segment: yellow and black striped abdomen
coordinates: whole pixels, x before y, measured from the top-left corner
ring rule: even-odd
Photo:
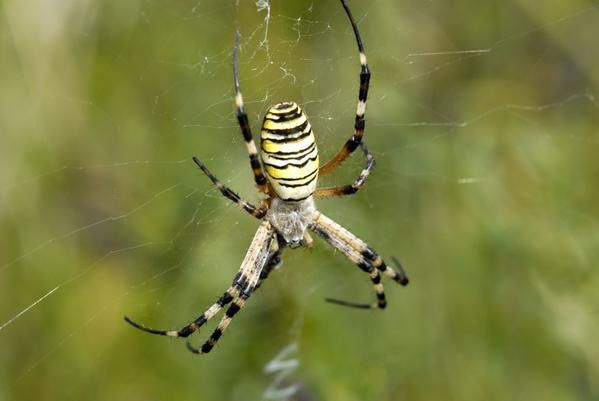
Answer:
[[[317,181],[319,164],[318,152],[311,126],[301,108],[295,102],[283,102],[275,105],[268,110],[263,121],[261,136],[261,156],[267,178],[279,198],[286,201],[298,201],[308,198],[315,190]]]

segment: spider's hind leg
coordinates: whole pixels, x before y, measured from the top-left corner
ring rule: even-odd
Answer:
[[[335,157],[320,168],[319,173],[321,177],[335,170],[347,157],[351,155],[362,142],[365,129],[365,116],[367,100],[371,75],[363,45],[357,25],[353,16],[345,0],[340,0],[353,29],[358,49],[360,66],[359,82],[358,99],[354,124],[354,131],[352,135],[346,142],[342,148]]]
[[[247,150],[254,179],[259,191],[265,193],[269,193],[269,187],[259,159],[258,154],[249,123],[247,114],[244,108],[243,98],[240,87],[238,67],[238,56],[240,41],[240,35],[237,31],[233,51],[233,74],[235,93],[235,102],[236,114],[239,126],[246,145]]]

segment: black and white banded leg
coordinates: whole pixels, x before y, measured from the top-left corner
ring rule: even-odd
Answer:
[[[198,354],[209,352],[222,334],[222,332],[228,325],[233,317],[241,308],[249,296],[245,296],[241,293],[236,299],[233,304],[226,312],[227,321],[225,322],[225,326],[219,324],[219,326],[207,341],[203,345],[200,349],[193,346],[188,342],[186,347],[192,352]],[[261,272],[257,283],[252,291],[253,292],[260,288],[262,284],[268,277],[272,271],[280,266],[282,262],[280,258],[283,248],[279,248],[279,242],[274,240],[271,247],[271,252],[264,267]]]
[[[266,221],[259,227],[268,226],[269,231],[267,236],[260,238],[255,237],[251,245],[263,245],[256,249],[250,248],[244,260],[243,264],[249,263],[251,267],[247,277],[244,287],[240,290],[239,295],[234,298],[219,323],[206,342],[199,348],[193,347],[188,340],[187,347],[191,352],[198,354],[205,354],[211,351],[229,325],[233,318],[244,306],[246,302],[254,291],[260,281],[262,271],[269,260],[270,256],[276,253],[278,246],[276,236],[272,227],[269,222]]]
[[[317,188],[314,194],[315,197],[320,197],[341,196],[354,194],[364,185],[375,165],[375,161],[374,157],[367,148],[363,141],[360,146],[366,158],[366,164],[355,181],[351,184],[333,187]]]
[[[281,254],[285,247],[281,245],[283,242],[279,240],[273,242],[273,250],[267,262],[260,275],[259,280],[254,290],[256,290],[260,288],[262,284],[269,276],[272,271],[279,268],[282,264]]]
[[[123,319],[136,328],[152,334],[174,337],[188,337],[196,331],[219,312],[222,308],[230,303],[239,294],[239,290],[236,286],[235,280],[234,282],[220,298],[209,308],[196,319],[187,325],[177,330],[160,330],[146,327],[126,316]]]
[[[216,315],[222,309],[229,304],[231,304],[227,310],[226,315],[222,320],[229,319],[224,325],[222,321],[208,341],[213,343],[206,352],[210,350],[221,334],[215,335],[216,331],[220,329],[221,333],[228,325],[230,320],[241,307],[260,279],[261,273],[270,255],[276,254],[277,245],[274,230],[268,221],[264,221],[259,227],[252,241],[240,268],[232,284],[223,295],[216,302],[194,321],[178,330],[159,330],[146,327],[125,316],[125,320],[133,326],[143,331],[153,334],[174,337],[188,337]]]
[[[234,316],[240,311],[251,294],[251,290],[250,292],[240,294],[239,296],[234,299],[216,328],[200,348],[196,348],[188,341],[186,343],[188,350],[196,354],[204,354],[209,353],[221,337],[224,331],[226,330]]]
[[[372,304],[367,304],[357,303],[328,298],[327,301],[342,305],[360,308],[381,309],[385,308],[386,304],[386,300],[383,286],[381,282],[381,273],[391,278],[402,285],[407,285],[409,281],[403,269],[398,263],[399,272],[387,266],[383,260],[369,247],[361,240],[340,225],[318,211],[310,228],[332,246],[340,251],[361,269],[367,273],[372,281],[377,298],[377,302]],[[394,262],[397,260],[393,258]]]
[[[265,216],[267,209],[265,206],[257,207],[248,202],[242,198],[235,192],[222,183],[195,155],[192,158],[194,162],[219,190],[221,194],[230,200],[254,217],[261,219]]]
[[[368,274],[373,284],[377,300],[375,303],[357,303],[330,298],[326,298],[326,301],[333,303],[351,307],[371,309],[384,309],[387,304],[383,286],[381,282],[380,272],[372,265],[369,260],[350,244],[346,241],[337,232],[327,220],[333,221],[318,212],[310,229],[322,238],[333,247],[341,252],[362,270]]]
[[[267,181],[265,176],[259,159],[258,154],[249,123],[247,113],[245,112],[243,98],[240,87],[238,68],[238,56],[240,41],[240,34],[237,30],[233,52],[233,73],[235,92],[235,103],[237,119],[246,145],[255,182],[260,192],[267,193],[269,192]]]
[[[409,279],[405,271],[397,259],[392,256],[392,260],[396,266],[397,270],[387,265],[383,259],[371,248],[363,241],[348,230],[323,214],[318,212],[317,216],[314,223],[328,232],[332,232],[344,242],[353,248],[378,270],[383,274],[403,286],[409,284]]]
[[[350,21],[356,40],[359,52],[360,68],[360,85],[358,95],[358,100],[354,125],[354,133],[346,142],[343,147],[337,155],[319,169],[319,176],[323,176],[331,172],[345,160],[348,156],[352,154],[362,141],[365,128],[365,116],[368,92],[371,75],[364,49],[357,25],[349,8],[345,0],[340,0]]]

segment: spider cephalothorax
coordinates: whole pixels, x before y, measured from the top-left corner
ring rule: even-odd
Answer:
[[[310,196],[304,200],[291,202],[282,200],[278,198],[272,198],[270,206],[266,218],[289,246],[296,247],[303,243],[311,243],[310,239],[306,239],[307,234],[306,230],[310,224],[314,221],[316,210],[313,198]]]
[[[317,210],[314,203],[314,197],[323,197],[347,195],[357,192],[364,184],[374,165],[374,158],[362,142],[365,125],[365,114],[370,74],[359,31],[345,0],[340,0],[350,21],[357,43],[361,68],[357,107],[353,133],[337,155],[323,166],[319,168],[319,155],[311,125],[302,109],[294,102],[281,102],[269,108],[265,115],[261,131],[261,152],[259,158],[245,110],[238,77],[239,32],[236,37],[233,53],[233,67],[236,114],[246,144],[254,179],[259,191],[268,197],[257,207],[247,202],[217,179],[197,157],[193,157],[194,161],[226,197],[250,214],[262,221],[253,239],[239,270],[231,285],[217,301],[194,321],[178,330],[158,330],[145,327],[127,317],[124,319],[137,328],[150,333],[175,337],[187,337],[197,330],[226,306],[230,304],[218,325],[209,338],[199,349],[187,343],[190,350],[195,353],[206,353],[211,350],[238,311],[242,308],[249,297],[281,262],[280,256],[285,247],[311,246],[312,240],[308,231],[315,233],[346,256],[369,276],[374,288],[377,299],[374,303],[357,303],[328,298],[327,301],[346,306],[373,309],[383,309],[387,305],[381,278],[382,274],[403,285],[408,284],[408,279],[396,258],[392,258],[398,270],[389,267],[378,254],[363,241],[346,229]],[[355,151],[359,146],[367,160],[365,166],[352,184],[333,187],[317,188],[317,178],[331,172]]]

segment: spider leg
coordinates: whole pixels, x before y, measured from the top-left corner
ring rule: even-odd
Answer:
[[[221,337],[223,333],[229,325],[234,316],[242,309],[251,293],[250,291],[235,298],[232,303],[226,311],[225,314],[207,341],[199,348],[194,347],[188,340],[186,344],[189,351],[196,354],[205,354],[211,351],[214,346]]]
[[[329,298],[325,299],[330,302],[345,306],[349,306],[358,308],[377,309],[383,309],[386,305],[386,300],[383,286],[381,282],[381,273],[390,277],[397,282],[403,285],[408,284],[408,279],[403,269],[399,266],[399,272],[387,266],[383,260],[369,247],[361,240],[334,221],[318,212],[310,228],[332,246],[340,251],[345,255],[361,269],[368,273],[373,284],[377,299],[377,303],[367,304],[357,303]]]
[[[209,320],[215,316],[221,309],[232,302],[234,302],[243,294],[255,286],[255,276],[257,271],[259,276],[274,238],[272,227],[269,222],[264,221],[259,227],[256,233],[244,260],[230,287],[227,290],[216,302],[201,315],[191,323],[177,330],[159,330],[146,327],[138,323],[126,316],[123,319],[136,328],[152,334],[174,337],[187,337],[196,331]]]
[[[258,230],[242,263],[241,275],[244,280],[239,279],[242,284],[238,294],[232,300],[231,304],[223,317],[207,341],[198,350],[187,341],[187,348],[192,352],[198,354],[204,354],[210,352],[230,323],[233,318],[243,307],[248,299],[255,289],[260,280],[261,274],[268,261],[273,261],[272,256],[277,254],[278,246],[274,230],[269,222],[265,221],[261,225]]]
[[[254,217],[261,219],[266,215],[267,208],[262,205],[258,208],[243,199],[236,193],[225,185],[212,173],[208,169],[195,155],[192,158],[194,162],[219,190],[221,194],[233,202]]]
[[[404,269],[396,258],[392,257],[392,260],[396,266],[397,270],[387,265],[379,255],[363,241],[346,229],[331,219],[319,212],[315,218],[314,225],[334,234],[342,241],[358,252],[370,263],[383,274],[403,286],[405,286],[409,283],[409,279]]]
[[[362,270],[368,274],[373,284],[377,299],[377,302],[369,304],[352,302],[330,298],[324,299],[328,302],[351,307],[370,309],[384,309],[387,305],[383,286],[381,282],[380,272],[356,249],[346,242],[332,230],[328,227],[319,223],[317,218],[310,228],[332,246],[340,251]]]
[[[191,323],[177,330],[164,330],[154,329],[146,327],[126,316],[124,317],[125,321],[134,327],[143,331],[153,334],[174,337],[187,337],[199,329],[204,324],[218,313],[222,308],[230,303],[239,293],[239,289],[232,285],[215,303]]]
[[[373,154],[369,152],[365,144],[362,142],[360,146],[366,158],[366,164],[355,181],[351,184],[341,186],[320,188],[314,192],[314,197],[324,197],[350,195],[356,193],[365,183],[375,165],[375,160]]]
[[[368,91],[371,74],[367,61],[363,45],[358,29],[357,25],[349,8],[345,0],[340,0],[349,19],[354,32],[359,52],[359,56],[361,69],[360,74],[360,85],[358,95],[358,100],[354,125],[354,133],[346,142],[343,147],[335,157],[324,165],[319,170],[319,176],[324,176],[332,171],[342,163],[361,143],[365,127],[365,115]]]
[[[239,31],[237,31],[233,51],[233,74],[235,93],[235,103],[237,119],[246,145],[255,182],[260,192],[269,193],[268,184],[258,157],[257,149],[254,141],[249,123],[247,114],[244,109],[244,104],[240,86],[238,70],[238,54],[240,42],[240,36]]]
[[[281,255],[284,247],[279,247],[280,241],[273,241],[273,247],[272,252],[265,266],[261,272],[258,281],[254,290],[256,290],[261,287],[262,283],[266,280],[272,271],[278,268],[282,265]]]
[[[366,309],[372,309],[377,308],[384,309],[386,305],[386,301],[382,286],[382,283],[380,289],[378,293],[377,286],[380,282],[380,275],[377,274],[378,277],[373,277],[372,271],[370,274],[371,280],[374,284],[379,304],[380,305],[357,303],[349,301],[332,298],[325,298],[326,301],[332,303],[343,306]],[[397,268],[405,275],[403,268],[399,262],[395,257],[391,257],[392,261],[396,264]]]
[[[211,336],[204,344],[201,348],[196,348],[187,342],[187,348],[192,352],[198,354],[209,352],[218,340],[230,322],[233,317],[243,306],[249,295],[245,296],[241,294],[232,299],[233,303],[226,312],[225,316]],[[256,291],[268,277],[271,272],[282,264],[281,258],[280,258],[283,248],[279,248],[278,241],[273,241],[271,252],[264,267],[260,273],[258,280],[252,292]]]

